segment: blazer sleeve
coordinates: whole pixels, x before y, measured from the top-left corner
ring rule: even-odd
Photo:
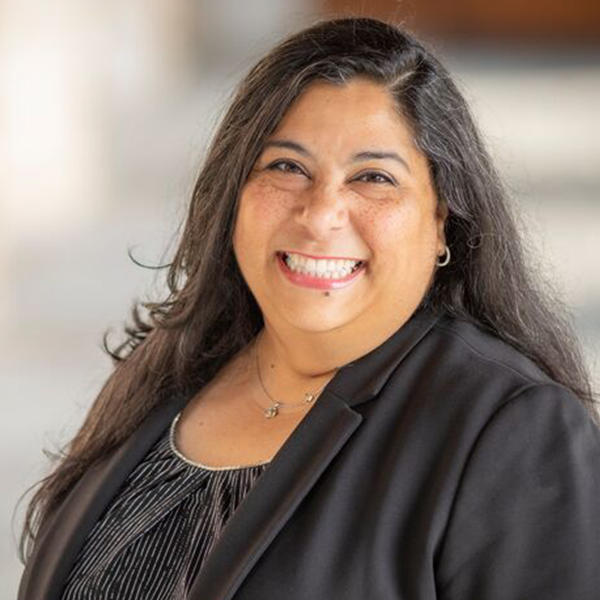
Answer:
[[[600,596],[600,430],[584,407],[571,392],[557,384],[541,384],[531,386],[505,403],[495,412],[481,431],[466,463],[450,514],[445,534],[436,558],[437,597],[443,600],[598,600]]]

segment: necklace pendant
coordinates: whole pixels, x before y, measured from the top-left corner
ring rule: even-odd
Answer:
[[[270,407],[266,409],[264,409],[264,414],[266,418],[271,418],[275,417],[278,413],[279,411],[278,409],[279,403],[276,403]]]
[[[305,402],[307,403],[311,403],[315,398],[316,397],[315,394],[307,393],[305,393]]]

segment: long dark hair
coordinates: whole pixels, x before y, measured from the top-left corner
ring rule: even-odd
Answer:
[[[28,506],[19,549],[22,562],[27,560],[40,524],[60,503],[83,473],[127,438],[151,410],[174,393],[188,393],[209,381],[232,356],[245,347],[263,326],[262,315],[237,266],[232,249],[232,234],[239,193],[264,143],[297,97],[316,79],[342,85],[358,75],[384,85],[395,99],[398,110],[413,127],[416,143],[427,158],[437,196],[449,209],[445,234],[453,257],[449,265],[438,270],[422,304],[479,324],[533,359],[550,377],[571,389],[595,416],[593,395],[581,353],[565,310],[533,276],[525,262],[523,248],[504,189],[471,116],[467,104],[449,74],[426,46],[400,27],[370,18],[346,18],[322,21],[286,39],[260,60],[240,83],[212,141],[194,189],[179,245],[167,271],[168,297],[161,302],[135,303],[130,326],[125,327],[126,340],[111,351],[104,336],[104,346],[116,365],[72,441],[55,457],[56,467],[41,483]]]

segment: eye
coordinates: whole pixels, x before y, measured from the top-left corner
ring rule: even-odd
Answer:
[[[287,160],[279,160],[267,166],[267,170],[278,171],[284,173],[305,174],[302,170],[298,165],[291,161]]]
[[[361,181],[368,183],[387,184],[395,185],[395,181],[393,181],[390,177],[379,172],[373,171],[369,171],[362,174],[355,179]]]

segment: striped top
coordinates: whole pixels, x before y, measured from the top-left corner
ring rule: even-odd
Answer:
[[[227,467],[215,468],[189,461],[175,447],[175,430],[180,414],[177,414],[169,428],[132,472],[108,508],[90,532],[67,579],[61,600],[184,600],[194,577],[201,567],[225,524],[269,462],[242,467]]]

